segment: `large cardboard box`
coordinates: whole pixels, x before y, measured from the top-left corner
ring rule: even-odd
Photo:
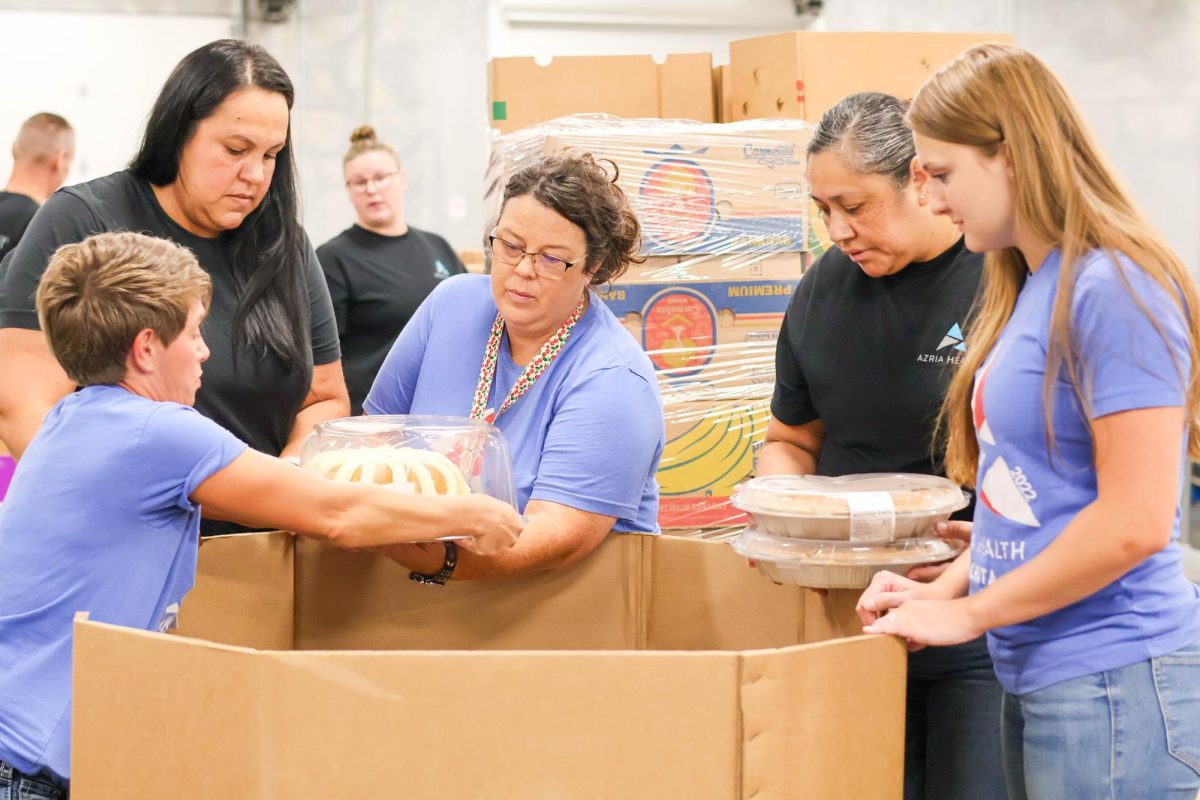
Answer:
[[[715,122],[711,55],[706,53],[668,55],[661,64],[649,56],[559,56],[542,66],[532,57],[498,58],[489,61],[489,114],[492,127],[506,133],[562,116],[583,113],[601,113],[630,118],[686,119],[707,122]]]
[[[724,544],[661,537],[613,535],[592,557],[565,571],[435,589],[414,585],[399,566],[373,554],[340,552],[273,533],[212,540],[201,548],[198,583],[182,608],[180,636],[141,632],[80,620],[76,621],[72,795],[83,800],[99,798],[467,798],[873,798],[901,798],[906,655],[900,641],[882,637],[827,638],[853,632],[852,597],[828,596],[765,582]]]
[[[817,123],[823,113],[847,95],[864,91],[879,91],[910,99],[927,78],[969,46],[990,41],[1012,42],[1011,33],[931,33],[798,31],[734,41],[730,45],[729,76],[732,120],[784,117]]]

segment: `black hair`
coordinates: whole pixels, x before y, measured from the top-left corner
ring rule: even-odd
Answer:
[[[907,186],[911,175],[910,171],[915,152],[912,132],[907,126],[904,118],[909,103],[890,95],[877,92],[865,92],[847,96],[823,114],[807,148],[808,157],[827,151],[837,151],[849,169],[861,174],[878,174],[890,177],[897,187]]]
[[[283,149],[279,151],[269,189],[258,207],[243,220],[239,227],[224,233],[230,267],[239,298],[233,321],[234,346],[247,345],[264,353],[272,352],[293,369],[305,369],[311,358],[309,317],[304,275],[306,239],[298,217],[298,196],[290,126]],[[250,86],[284,96],[290,113],[294,99],[294,88],[284,69],[264,48],[240,40],[224,39],[205,44],[183,58],[167,79],[151,111],[139,151],[130,164],[130,172],[156,186],[166,186],[177,180],[182,150],[193,135],[199,122],[211,115],[230,94]]]

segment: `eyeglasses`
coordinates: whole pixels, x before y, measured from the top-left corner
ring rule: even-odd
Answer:
[[[390,187],[397,172],[393,171],[368,178],[346,181],[346,186],[352,191],[359,193],[363,193],[369,191],[372,183],[377,190],[384,190]]]
[[[488,236],[494,258],[502,263],[513,266],[519,265],[525,256],[530,256],[535,273],[542,277],[552,280],[561,280],[565,275],[567,270],[576,265],[578,261],[568,261],[543,253],[531,253],[514,243],[498,237],[494,232]]]

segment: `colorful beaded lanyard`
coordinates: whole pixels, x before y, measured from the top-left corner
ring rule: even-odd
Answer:
[[[497,360],[504,328],[504,318],[498,313],[494,322],[486,345],[470,415],[472,419],[493,422],[521,397],[548,368],[561,352],[576,324],[583,315],[586,305],[586,293],[580,300],[572,313],[560,327],[544,344],[514,384],[503,403],[495,413],[486,418],[484,414],[486,402],[490,396],[497,366]]]

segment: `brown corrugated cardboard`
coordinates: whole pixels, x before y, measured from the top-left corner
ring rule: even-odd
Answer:
[[[577,625],[586,625],[588,649],[631,649],[638,645],[637,615],[641,600],[638,539],[615,541],[569,571],[547,571],[512,581],[462,583],[449,592],[436,592],[408,580],[408,571],[387,559],[365,558],[358,554],[336,551],[312,542],[298,542],[296,649],[397,649],[434,650],[463,648],[468,641],[474,650],[565,649],[581,646]],[[596,596],[611,595],[616,602],[595,603]]]
[[[795,32],[734,41],[730,45],[731,114],[734,120],[780,117],[802,119],[816,124],[823,113],[847,95],[864,91],[881,91],[909,99],[929,76],[967,47],[986,41],[1012,42],[1012,35],[1001,33]]]
[[[728,65],[717,65],[713,69],[714,102],[716,110],[716,122],[733,122],[733,114],[732,107],[733,97],[731,79],[731,73]]]
[[[239,534],[235,536],[201,540],[200,562],[204,565],[204,580],[198,582],[181,608],[175,633],[184,636],[215,640],[227,644],[264,649],[289,649],[294,646],[293,623],[295,612],[293,600],[293,537],[280,535]]]
[[[520,594],[527,583],[539,584],[524,610],[566,630],[540,637],[510,608],[496,610],[490,584],[459,584],[436,590],[416,586],[373,554],[348,554],[302,545],[295,549],[296,650],[270,652],[76,621],[73,797],[269,798],[390,797],[511,798],[900,798],[905,654],[898,640],[868,636],[799,647],[809,637],[807,590],[769,585],[723,544],[648,536],[614,536],[587,562],[564,572],[560,583],[529,575],[498,583]],[[365,646],[334,626],[354,628],[360,615],[376,621],[369,639],[408,642],[416,627],[445,629],[442,651],[304,650],[320,641]],[[210,542],[200,552],[198,589],[244,554],[266,571],[280,544],[254,545],[244,536]],[[251,589],[238,595],[242,608],[225,607],[226,630],[209,629],[215,640],[244,638],[242,623],[269,590]],[[506,641],[559,642],[569,650],[478,651],[489,628],[519,631]],[[589,606],[627,628],[628,649],[612,650],[612,627],[593,628]],[[210,593],[189,596],[186,605],[212,602]],[[407,610],[393,626],[387,615],[401,605]],[[578,584],[570,580],[584,564],[591,570]],[[305,624],[309,613],[322,613],[323,624]],[[192,618],[217,619],[193,607]]]
[[[489,108],[492,127],[506,133],[562,116],[583,113],[601,113],[630,118],[690,119],[705,122],[715,122],[711,54],[670,54],[661,65],[650,56],[558,56],[544,66],[527,57],[493,59],[489,64]]]
[[[484,251],[480,249],[467,250],[459,251],[458,255],[468,273],[479,274],[484,274],[486,266],[486,257]]]

